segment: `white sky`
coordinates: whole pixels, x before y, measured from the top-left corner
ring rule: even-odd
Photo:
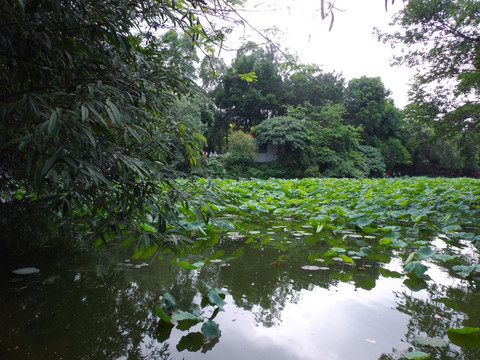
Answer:
[[[388,30],[390,19],[395,12],[403,8],[402,1],[397,0],[393,6],[389,0],[388,12],[385,11],[385,0],[336,0],[335,5],[339,10],[335,11],[335,20],[332,29],[329,33],[330,17],[322,22],[320,14],[320,0],[249,0],[241,14],[255,28],[261,30],[276,26],[283,35],[281,39],[277,38],[291,54],[298,54],[300,63],[313,63],[318,65],[326,72],[334,72],[341,73],[346,80],[363,76],[375,77],[379,75],[388,90],[392,91],[391,96],[394,100],[397,107],[402,108],[406,105],[409,86],[410,81],[414,73],[412,69],[397,66],[391,67],[390,62],[395,50],[391,49],[390,45],[378,42],[372,32],[374,27]],[[245,30],[249,40],[263,41],[252,31]],[[239,30],[230,38],[239,38],[244,34]]]

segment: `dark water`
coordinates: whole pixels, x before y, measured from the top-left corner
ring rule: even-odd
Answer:
[[[208,259],[214,252],[224,251],[224,256],[196,270],[187,270],[175,264],[169,269],[159,261],[130,260],[130,250],[113,246],[85,253],[68,252],[46,246],[43,252],[22,257],[19,250],[9,261],[3,256],[0,290],[0,359],[280,359],[284,360],[333,359],[402,359],[405,353],[415,350],[429,352],[432,359],[480,359],[480,350],[463,349],[449,342],[446,334],[449,327],[480,326],[480,293],[474,283],[450,277],[446,270],[432,263],[427,273],[432,279],[415,291],[406,286],[399,258],[386,257],[384,263],[370,264],[366,261],[352,266],[338,262],[313,264],[330,269],[313,271],[302,269],[303,265],[313,265],[308,260],[309,255],[324,251],[325,245],[318,235],[286,236],[277,228],[269,241],[224,236],[214,247],[203,247],[195,254],[186,255],[184,259],[192,263],[199,259]],[[208,285],[227,293],[225,308],[213,320],[219,324],[222,336],[206,344],[195,345],[193,339],[203,324],[198,324],[187,330],[163,327],[153,309],[162,303],[161,296],[167,291],[176,298],[177,308],[187,311],[198,310],[206,317],[211,316],[215,308],[201,304]],[[40,269],[39,273],[26,276],[17,276],[10,272],[20,266],[34,266]],[[448,346],[436,347],[420,344],[418,337],[440,338],[448,342]],[[47,236],[34,227],[25,233],[29,236]],[[47,225],[42,231],[53,231]]]

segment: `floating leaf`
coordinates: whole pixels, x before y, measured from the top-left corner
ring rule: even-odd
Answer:
[[[443,233],[459,231],[461,230],[461,227],[458,225],[452,225],[444,227],[441,230]]]
[[[220,259],[225,256],[225,250],[217,250],[217,251],[213,253],[210,257],[210,261],[218,259]]]
[[[441,254],[435,253],[433,257],[434,258],[441,261],[450,261],[455,259],[461,256],[457,255],[455,255]]]
[[[472,349],[476,349],[480,348],[480,328],[466,327],[461,328],[451,328],[447,330],[447,334],[451,342],[461,347]]]
[[[222,229],[227,230],[234,230],[236,229],[235,225],[231,222],[227,220],[221,219],[223,220],[217,220],[213,222],[214,224]]]
[[[302,269],[310,271],[326,270],[330,270],[329,269],[328,267],[322,267],[311,265],[305,265],[301,267]]]
[[[177,321],[188,320],[200,320],[199,316],[195,314],[181,310],[177,310],[171,317],[172,319]]]
[[[354,261],[351,257],[344,255],[342,255],[340,256],[342,260],[346,263],[354,263]]]
[[[173,329],[174,325],[175,324],[164,322],[165,321],[160,321],[155,332],[155,336],[156,340],[162,343],[170,338],[172,329]]]
[[[423,345],[427,345],[435,347],[444,347],[448,345],[448,343],[442,339],[441,338],[423,337],[417,335],[416,338],[417,342],[418,342]]]
[[[349,251],[348,254],[349,255],[353,257],[353,256],[360,257],[365,257],[367,254],[363,252],[351,251]]]
[[[183,268],[187,270],[194,270],[198,268],[196,266],[185,261],[178,261],[177,264]]]
[[[392,240],[391,245],[391,246],[397,248],[402,248],[407,247],[408,244],[405,242],[401,240]]]
[[[329,249],[338,253],[342,253],[346,252],[346,249],[338,247],[332,247],[334,248]]]
[[[363,247],[359,250],[363,253],[367,255],[370,253],[371,253],[371,247],[369,246],[365,246],[367,247]]]
[[[360,217],[362,218],[358,218],[352,221],[351,220],[351,224],[356,225],[362,228],[372,223],[373,221],[373,219],[364,217]]]
[[[453,265],[452,270],[458,273],[463,276],[470,276],[471,274],[475,269],[475,265],[471,264],[473,265],[468,266],[464,265],[460,265],[454,266]]]
[[[194,326],[200,322],[202,320],[192,319],[184,319],[186,320],[182,320],[178,321],[176,328],[181,331],[185,331],[190,329],[193,325]]]
[[[407,359],[419,360],[428,359],[430,358],[431,354],[419,351],[413,351],[415,352],[410,352],[405,354],[404,357]]]
[[[216,305],[223,311],[223,307],[226,303],[219,295],[219,293],[214,289],[210,288],[207,292],[207,295],[209,300],[211,304]]]
[[[405,261],[404,266],[405,264],[405,266],[411,262],[416,259],[417,256],[416,253],[412,252]]]
[[[191,264],[197,269],[198,269],[204,266],[205,264],[205,262],[203,261],[199,261],[197,262],[193,263],[195,264]]]
[[[406,232],[408,232],[406,233],[412,236],[414,236],[418,235],[419,231],[419,229],[417,228],[408,228]]]
[[[378,270],[380,274],[384,277],[389,278],[402,278],[404,275],[400,273],[395,271],[391,271],[387,269],[380,267],[379,266]]]
[[[211,320],[209,320],[203,324],[201,329],[203,340],[207,340],[220,337],[221,333],[219,329],[219,325],[215,322]]]
[[[40,269],[33,267],[26,267],[24,268],[20,268],[12,271],[12,273],[16,274],[17,275],[29,275],[34,274],[40,272]]]
[[[187,350],[191,352],[195,352],[199,351],[202,347],[203,341],[203,337],[202,333],[198,332],[192,332],[182,337],[176,347],[179,352],[184,351],[182,350]]]
[[[406,273],[417,275],[415,276],[421,277],[428,269],[428,267],[424,265],[419,261],[413,261],[404,266],[404,269]]]
[[[414,276],[406,279],[405,279],[403,283],[412,291],[417,292],[415,291],[420,291],[428,288],[428,284],[427,283],[424,279]]]
[[[390,238],[384,238],[380,240],[379,243],[381,245],[389,245],[392,241],[392,239]]]
[[[173,311],[173,310],[175,307],[176,301],[174,297],[170,294],[167,291],[165,294],[164,292],[163,299],[164,301],[168,311]]]
[[[165,314],[165,313],[161,308],[157,307],[154,308],[155,313],[159,316],[162,321],[166,323],[171,323],[171,318]]]
[[[429,247],[427,246],[425,247],[423,247],[418,250],[417,251],[417,255],[418,255],[420,259],[427,259],[431,257],[435,254],[435,251]]]

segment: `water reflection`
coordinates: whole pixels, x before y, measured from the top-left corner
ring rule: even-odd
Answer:
[[[175,265],[171,270],[157,262],[137,268],[143,261],[132,261],[131,266],[127,266],[128,253],[123,249],[112,248],[95,251],[91,258],[70,261],[64,256],[61,262],[30,263],[41,268],[41,273],[19,280],[8,271],[2,273],[0,304],[0,359],[223,359],[269,358],[282,359],[401,359],[406,351],[419,350],[430,352],[435,359],[479,359],[479,350],[467,350],[450,343],[447,347],[437,348],[420,344],[417,336],[445,338],[448,327],[476,326],[480,324],[480,295],[474,283],[452,279],[446,270],[432,264],[428,273],[433,280],[426,282],[426,289],[412,292],[399,272],[399,260],[384,257],[385,263],[364,261],[355,267],[333,260],[324,264],[332,271],[310,271],[302,269],[311,254],[322,252],[327,246],[321,241],[304,239],[290,245],[288,252],[272,243],[223,242],[201,250],[204,257],[222,249],[228,261],[211,263],[200,269],[188,271]],[[187,311],[198,309],[206,317],[211,316],[214,307],[201,305],[206,285],[227,291],[225,311],[218,313],[214,320],[220,325],[221,335],[218,340],[204,345],[198,338],[202,323],[185,330],[159,325],[159,319],[152,309],[161,303],[159,296],[167,291],[176,298],[178,308]],[[285,261],[274,264],[284,254]]]

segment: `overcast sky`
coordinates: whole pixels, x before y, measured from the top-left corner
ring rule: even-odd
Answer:
[[[322,21],[320,14],[320,0],[315,0],[249,0],[245,9],[241,13],[253,27],[260,30],[275,26],[282,32],[282,42],[289,52],[298,55],[301,63],[313,63],[321,66],[324,71],[342,73],[347,81],[365,75],[371,77],[380,76],[387,89],[392,91],[392,96],[397,107],[402,108],[406,105],[410,79],[413,75],[413,70],[403,67],[391,67],[390,63],[394,52],[388,44],[379,43],[372,33],[374,26],[388,31],[390,19],[394,13],[403,7],[401,0],[397,0],[393,6],[389,0],[388,12],[385,11],[385,0],[336,0],[335,5],[339,10],[335,11],[335,19],[332,30],[329,32],[330,18]],[[261,41],[255,33],[247,30],[247,34],[251,35],[250,39]],[[237,32],[235,36],[237,39],[242,32]]]

